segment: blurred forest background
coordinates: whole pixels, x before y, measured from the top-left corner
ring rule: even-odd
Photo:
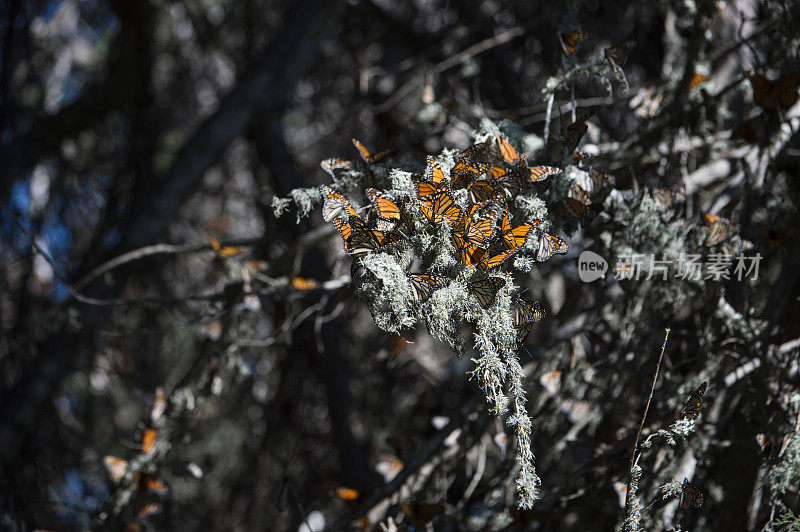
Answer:
[[[800,529],[800,390],[800,233],[800,121],[796,77],[800,69],[800,4],[794,1],[712,0],[505,2],[497,0],[335,1],[5,0],[0,9],[0,529],[307,530],[338,529],[535,530],[777,530]],[[603,213],[589,223],[557,226],[571,249],[518,279],[548,310],[520,350],[541,493],[532,510],[516,509],[514,440],[486,408],[484,395],[468,374],[475,365],[419,329],[402,337],[382,332],[349,286],[351,260],[317,210],[297,224],[293,212],[277,218],[270,204],[293,189],[332,182],[319,163],[332,155],[358,160],[351,138],[424,164],[426,154],[467,147],[482,120],[511,120],[529,147],[529,162],[564,167],[570,160],[554,160],[547,146],[570,121],[593,110],[581,151],[617,181]],[[576,257],[588,246],[613,262],[622,248],[657,254],[690,231],[704,231],[701,212],[724,216],[763,258],[758,280],[713,282],[578,280]],[[709,382],[698,421],[679,438],[667,431],[642,453],[636,516],[625,502],[634,445],[674,423],[688,397],[704,381]],[[671,332],[640,439],[637,434],[667,326]],[[675,214],[649,200],[655,188],[684,192]],[[559,33],[586,33],[574,53],[559,42]],[[603,50],[630,41],[627,59]]]

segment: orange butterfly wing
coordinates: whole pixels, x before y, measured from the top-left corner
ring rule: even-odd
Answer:
[[[569,250],[567,243],[562,239],[556,236],[545,233],[540,238],[540,243],[537,250],[536,259],[539,262],[543,262],[549,260],[554,254],[566,254]]]
[[[522,247],[525,243],[530,232],[534,226],[542,222],[542,220],[535,220],[531,223],[524,224],[512,229],[510,220],[507,214],[503,214],[501,221],[501,225],[500,236],[505,247],[510,250]]]
[[[521,157],[517,150],[508,142],[501,137],[500,132],[496,130],[495,132],[497,140],[497,148],[500,155],[509,165],[516,165],[520,163]]]
[[[427,159],[427,163],[425,175],[425,179],[434,185],[437,189],[449,186],[449,180],[434,157],[428,155]]]
[[[575,53],[581,41],[586,37],[586,33],[581,31],[569,31],[567,32],[559,33],[559,41],[565,54],[569,56]]]
[[[451,195],[446,192],[440,192],[434,195],[424,198],[419,201],[419,207],[423,215],[433,224],[440,225],[447,220],[456,225],[462,216],[462,210],[455,204]]]
[[[533,182],[539,182],[544,180],[551,176],[563,172],[559,168],[547,166],[534,166],[528,167],[529,173],[528,179]]]
[[[373,188],[368,188],[365,192],[380,218],[390,221],[399,221],[401,218],[401,212],[399,207],[393,202],[387,198],[384,197],[380,192]]]
[[[360,155],[363,161],[369,165],[377,162],[386,156],[391,150],[386,150],[375,153],[371,153],[361,142],[354,138],[351,139],[353,144],[359,152]]]

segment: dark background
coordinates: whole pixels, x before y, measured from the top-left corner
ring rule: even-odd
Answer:
[[[681,525],[706,530],[759,530],[798,505],[799,449],[792,455],[796,417],[798,306],[798,132],[797,108],[767,111],[754,106],[748,70],[776,79],[798,71],[799,7],[796,2],[710,1],[691,2],[309,1],[6,0],[0,7],[0,464],[0,528],[294,530],[315,511],[330,525],[364,516],[336,497],[335,488],[381,489],[375,465],[387,453],[415,466],[416,489],[396,491],[370,518],[408,522],[398,505],[411,500],[446,504],[434,528],[453,530],[532,526],[545,530],[610,530],[624,517],[613,482],[627,482],[628,461],[666,326],[674,328],[644,435],[667,426],[701,379],[710,381],[703,422],[687,439],[652,451],[641,484],[648,529]],[[644,186],[687,190],[686,221],[710,209],[733,219],[765,258],[762,280],[751,285],[699,286],[681,296],[640,287],[585,285],[576,279],[575,257],[586,239],[628,231],[606,217],[569,241],[575,252],[536,268],[525,282],[551,313],[528,339],[525,364],[542,498],[531,513],[512,521],[514,464],[492,441],[503,426],[484,411],[481,393],[466,377],[472,366],[421,331],[406,348],[376,327],[362,304],[345,286],[306,292],[285,287],[292,275],[323,281],[346,277],[350,265],[316,213],[297,225],[292,214],[276,219],[270,201],[298,187],[330,182],[318,162],[334,155],[355,158],[351,136],[374,149],[390,148],[422,164],[425,154],[467,146],[482,119],[515,121],[525,132],[543,136],[547,103],[542,92],[548,80],[602,55],[605,46],[632,42],[623,82],[599,65],[556,92],[550,135],[572,120],[572,101],[581,113],[594,110],[588,138],[598,153],[595,160],[637,204]],[[705,508],[676,514],[657,488],[691,476],[706,496]],[[104,456],[124,457],[139,474],[116,484],[104,466]],[[575,57],[565,58],[556,34],[579,29],[588,33]],[[458,444],[447,446],[430,419],[436,415],[448,416],[461,431]],[[221,258],[210,249],[209,234],[229,245],[243,245],[247,254]],[[140,453],[144,430],[154,425],[160,431],[154,453]],[[755,359],[761,367],[731,383],[724,376]],[[540,377],[560,370],[561,390],[547,393]],[[766,433],[775,448],[767,458],[753,438]],[[144,474],[165,483],[165,494],[142,486]],[[95,268],[134,249],[140,252],[99,273]],[[161,416],[151,414],[161,389],[169,405]],[[650,113],[636,103],[645,95],[662,102]],[[710,83],[689,89],[694,72],[707,73]],[[146,503],[159,504],[159,513],[141,515]],[[658,233],[641,247],[659,251]],[[741,130],[755,116],[755,134]]]

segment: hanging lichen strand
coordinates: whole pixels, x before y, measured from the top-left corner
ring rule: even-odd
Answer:
[[[464,324],[472,325],[475,359],[471,375],[483,389],[493,414],[504,417],[516,434],[519,471],[517,482],[520,508],[530,508],[538,495],[540,481],[535,470],[531,442],[531,421],[527,414],[523,370],[517,355],[531,327],[546,315],[541,305],[516,294],[513,271],[528,272],[534,264],[568,252],[567,242],[555,233],[553,220],[586,219],[597,213],[605,193],[614,185],[611,176],[590,169],[584,186],[560,178],[558,188],[564,194],[549,194],[550,177],[562,174],[562,169],[549,166],[530,166],[525,155],[514,146],[522,137],[503,133],[515,131],[514,125],[506,121],[499,126],[487,122],[476,134],[475,144],[460,152],[447,149],[437,156],[428,156],[423,171],[420,163],[387,152],[373,153],[353,139],[361,160],[327,159],[321,165],[334,181],[316,189],[298,189],[291,193],[300,218],[309,212],[312,201],[321,198],[323,219],[337,228],[345,252],[353,257],[353,282],[360,297],[366,302],[377,326],[386,331],[400,333],[422,323],[432,336],[448,344],[460,356],[466,351],[465,340],[458,334]],[[586,129],[586,115],[564,129],[565,161],[580,160],[572,155]],[[287,207],[289,200],[276,198],[272,204],[278,215]],[[552,197],[560,198],[554,207]]]

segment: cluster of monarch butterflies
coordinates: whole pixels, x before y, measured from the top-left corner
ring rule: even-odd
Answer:
[[[323,200],[322,217],[337,229],[347,254],[358,257],[390,249],[416,233],[415,218],[435,232],[445,229],[464,269],[479,271],[482,278],[469,283],[468,290],[485,310],[493,304],[497,293],[505,284],[504,278],[489,275],[524,248],[529,238],[544,220],[536,219],[514,226],[508,204],[526,188],[562,171],[552,166],[529,166],[524,154],[518,152],[496,129],[494,137],[472,145],[457,155],[448,173],[433,156],[428,156],[424,173],[411,176],[416,193],[414,198],[390,199],[387,194],[374,188],[364,189],[370,208],[364,215],[343,195],[327,184],[319,187]],[[414,302],[425,302],[435,291],[448,285],[451,279],[439,274],[408,271],[407,276]],[[518,341],[522,342],[533,324],[544,316],[544,310],[538,303],[515,297],[513,303],[513,322],[518,334]],[[569,246],[562,238],[540,231],[534,259],[542,263],[557,254],[566,254]],[[584,217],[588,212],[595,193],[614,182],[609,177],[599,172],[593,175],[588,191],[576,186],[574,191],[583,190],[583,213],[575,206],[576,217]],[[333,157],[322,162],[321,166],[337,183],[340,172],[351,170],[357,162]],[[585,132],[588,115],[566,128],[567,142],[573,149]],[[388,152],[372,153],[354,138],[353,142],[367,168],[383,159]],[[460,194],[463,198],[461,203],[456,199]]]

